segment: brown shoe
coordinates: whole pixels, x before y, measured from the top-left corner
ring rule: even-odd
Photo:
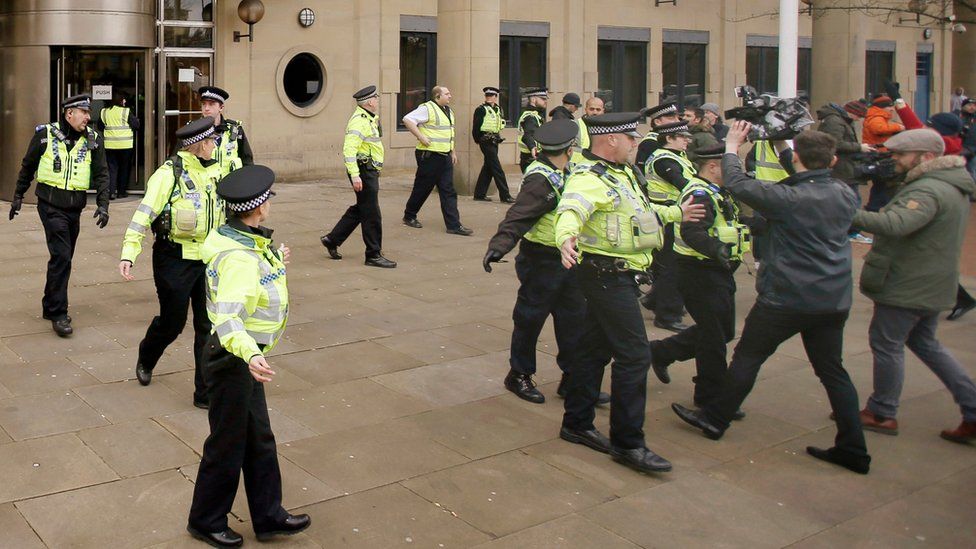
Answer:
[[[943,430],[940,434],[941,437],[947,440],[960,443],[967,443],[976,441],[976,422],[972,422],[962,421],[957,428],[950,430]]]
[[[898,434],[898,424],[896,419],[892,418],[884,418],[876,415],[866,408],[860,411],[859,415],[864,429],[883,434],[894,436]]]

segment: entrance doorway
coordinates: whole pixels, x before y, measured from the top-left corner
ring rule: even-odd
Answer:
[[[200,102],[197,91],[200,87],[210,85],[212,80],[213,53],[178,52],[166,51],[159,57],[160,75],[158,79],[159,95],[163,100],[165,105],[159,116],[159,133],[157,163],[161,164],[166,158],[176,153],[176,144],[175,131],[184,125],[202,116]]]
[[[153,161],[153,145],[154,125],[152,118],[153,95],[147,83],[151,81],[146,69],[151,64],[151,51],[101,48],[52,47],[51,66],[51,120],[57,120],[60,114],[60,104],[65,98],[82,93],[93,95],[92,124],[96,124],[100,119],[101,110],[110,106],[113,94],[123,94],[129,107],[140,122],[140,130],[135,133],[133,158],[128,187],[128,191],[143,192],[148,175],[155,165]],[[146,108],[147,103],[150,107],[148,114]]]

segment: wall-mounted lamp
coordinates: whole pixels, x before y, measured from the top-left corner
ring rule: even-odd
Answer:
[[[238,31],[235,31],[233,36],[234,42],[240,42],[242,38],[247,37],[249,42],[253,42],[253,25],[257,23],[263,18],[265,10],[263,3],[259,0],[242,0],[238,7],[238,14],[240,19],[248,25],[248,34],[242,34]]]

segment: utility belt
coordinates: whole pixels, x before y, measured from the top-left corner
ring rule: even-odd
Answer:
[[[360,172],[365,171],[379,172],[381,165],[378,166],[376,162],[371,158],[357,158],[357,164],[360,170]]]
[[[506,140],[500,134],[496,133],[484,133],[481,137],[481,143],[488,144],[498,144],[503,142]]]
[[[629,267],[627,260],[620,258],[600,255],[598,254],[586,253],[582,258],[580,266],[585,270],[587,270],[599,276],[618,276],[623,275],[634,280],[635,284],[640,285],[646,285],[651,283],[651,276],[645,271],[641,271],[635,270]]]
[[[562,256],[559,249],[532,241],[523,238],[520,242],[520,251],[528,255],[553,257],[558,258]]]
[[[427,150],[421,150],[417,149],[417,152],[419,159],[424,160],[431,158],[442,158],[450,156],[450,152],[443,152]]]

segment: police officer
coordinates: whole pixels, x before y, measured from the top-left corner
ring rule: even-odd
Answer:
[[[216,148],[213,156],[224,166],[233,165],[235,160],[239,158],[242,165],[253,165],[253,155],[244,131],[243,123],[237,120],[230,119],[223,117],[224,104],[229,98],[229,93],[222,89],[214,86],[204,86],[198,90],[203,115],[213,118],[215,122]]]
[[[545,122],[546,110],[548,99],[548,90],[544,87],[526,89],[525,94],[527,98],[528,108],[522,112],[518,120],[518,144],[520,155],[520,169],[524,174],[536,155],[536,144],[533,136],[535,130]]]
[[[733,197],[722,188],[721,160],[725,150],[724,142],[698,151],[698,172],[684,188],[679,201],[691,199],[693,204],[701,204],[706,211],[703,219],[675,224],[674,250],[678,256],[675,263],[679,291],[696,324],[668,338],[651,342],[652,368],[663,384],[671,381],[666,368],[673,362],[695,358],[697,373],[695,378],[694,401],[697,407],[712,402],[716,397],[727,367],[726,346],[735,334],[735,309],[734,296],[736,287],[733,275],[751,245],[749,228],[740,221],[739,208]]]
[[[472,129],[473,140],[478,143],[484,157],[484,163],[477,180],[474,192],[474,200],[485,201],[492,200],[486,196],[490,182],[493,178],[499,191],[499,197],[502,202],[511,203],[515,201],[511,195],[505,174],[498,157],[498,144],[505,140],[500,135],[501,130],[505,127],[506,122],[501,108],[498,104],[499,92],[498,88],[490,86],[483,88],[485,102],[474,110]]]
[[[675,222],[701,215],[701,206],[664,206],[652,204],[641,189],[633,168],[627,162],[641,136],[636,130],[639,113],[616,113],[589,118],[587,124],[592,146],[583,152],[585,162],[577,166],[567,180],[557,210],[555,234],[565,268],[577,268],[580,284],[587,301],[587,311],[577,355],[571,362],[561,437],[611,455],[613,459],[639,471],[662,472],[671,470],[671,463],[646,448],[643,430],[646,395],[646,379],[651,360],[643,319],[636,299],[638,289],[635,275],[642,273],[651,265],[651,252],[663,244],[662,222]],[[612,359],[613,365],[609,440],[593,426],[594,412],[605,367]]]
[[[62,115],[58,121],[37,126],[22,162],[8,219],[13,220],[22,207],[24,196],[34,178],[37,182],[35,193],[38,199],[37,209],[44,229],[50,256],[42,305],[42,317],[52,322],[53,329],[58,336],[67,337],[73,333],[68,308],[67,292],[73,255],[80,228],[80,216],[87,203],[87,190],[95,188],[97,208],[94,214],[98,228],[104,228],[108,222],[109,193],[108,172],[102,138],[90,126],[91,96],[84,94],[67,98],[61,105]]]
[[[648,179],[648,193],[651,200],[657,204],[669,205],[678,203],[679,195],[696,173],[694,166],[688,158],[685,151],[693,138],[685,122],[657,126],[659,148],[654,151],[648,159],[644,169]],[[651,292],[641,298],[641,304],[655,312],[654,326],[678,333],[688,327],[682,321],[684,306],[681,295],[678,290],[674,248],[674,225],[668,224],[665,229],[665,240],[663,248],[656,253],[652,267],[654,281]]]
[[[555,211],[562,191],[572,145],[576,143],[578,128],[574,121],[562,119],[546,123],[537,130],[534,137],[540,152],[527,171],[517,200],[509,210],[489,243],[482,267],[491,273],[491,263],[499,261],[521,241],[515,267],[521,285],[513,313],[514,326],[510,351],[510,370],[504,381],[505,387],[522,399],[535,403],[545,403],[545,397],[536,387],[532,379],[536,371],[536,343],[546,320],[551,314],[558,347],[557,363],[564,374],[556,394],[565,396],[567,372],[580,338],[585,311],[585,300],[579,287],[575,270],[566,270],[561,266],[559,250],[555,242],[554,227]],[[601,392],[602,404],[609,403],[610,396]]]
[[[211,327],[206,308],[205,265],[201,260],[201,247],[209,232],[224,222],[224,207],[216,192],[216,184],[225,174],[221,165],[213,156],[215,146],[213,118],[204,117],[176,130],[181,150],[157,169],[147,182],[146,193],[124,234],[119,271],[124,280],[133,280],[132,269],[141,252],[146,233],[151,229],[155,236],[152,251],[153,276],[159,303],[159,314],[153,318],[139,347],[136,369],[136,376],[141,385],[149,385],[152,373],[166,348],[178,337],[186,324],[188,308],[192,306],[193,316],[195,372],[193,403],[198,408],[208,407],[208,396],[202,376],[202,354]]]
[[[643,169],[651,154],[659,147],[656,129],[661,125],[679,123],[681,120],[676,103],[665,103],[654,107],[645,109],[640,113],[647,118],[651,126],[651,130],[643,138],[638,147],[636,158],[636,164],[639,169]]]
[[[436,86],[431,90],[433,99],[424,103],[403,117],[403,122],[407,128],[418,140],[415,153],[417,169],[411,194],[406,204],[403,219],[404,224],[413,228],[423,228],[416,216],[436,185],[438,190],[442,214],[448,233],[465,236],[473,235],[472,230],[462,225],[457,207],[457,195],[453,182],[453,168],[457,161],[455,149],[455,115],[449,106],[452,96],[450,90],[443,86]]]
[[[585,125],[586,121],[589,117],[596,116],[604,114],[605,105],[603,99],[595,96],[588,99],[585,103],[584,112],[583,116],[576,120],[579,130],[577,143],[573,148],[573,154],[571,158],[571,166],[583,162],[582,150],[589,148],[590,142],[589,135]]]
[[[110,199],[123,198],[129,196],[127,192],[134,146],[134,132],[140,128],[140,122],[133,112],[127,106],[125,95],[120,92],[116,92],[111,106],[100,111],[100,127],[103,131],[106,157],[109,173],[109,183]]]
[[[311,522],[308,515],[290,515],[282,506],[281,477],[263,384],[272,380],[275,374],[265,358],[282,336],[287,320],[289,302],[285,273],[290,251],[285,246],[275,249],[271,240],[272,230],[260,225],[269,217],[274,173],[265,166],[247,166],[233,172],[217,184],[217,193],[225,201],[231,218],[207,237],[202,250],[207,266],[207,306],[214,329],[207,342],[204,357],[204,375],[211,392],[209,419],[211,430],[205,443],[194,489],[187,529],[192,536],[215,546],[240,546],[244,540],[227,523],[242,472],[253,529],[259,541],[265,541],[277,535],[293,534],[307,529]]]
[[[330,233],[320,239],[332,259],[339,260],[343,258],[338,249],[358,225],[362,226],[363,240],[366,248],[364,265],[385,268],[396,268],[396,263],[382,256],[382,223],[378,197],[380,172],[383,166],[384,150],[381,138],[382,134],[378,113],[380,101],[376,86],[369,86],[356,92],[353,96],[357,103],[357,107],[348,122],[343,144],[343,155],[347,173],[356,196],[356,204],[349,207]]]

